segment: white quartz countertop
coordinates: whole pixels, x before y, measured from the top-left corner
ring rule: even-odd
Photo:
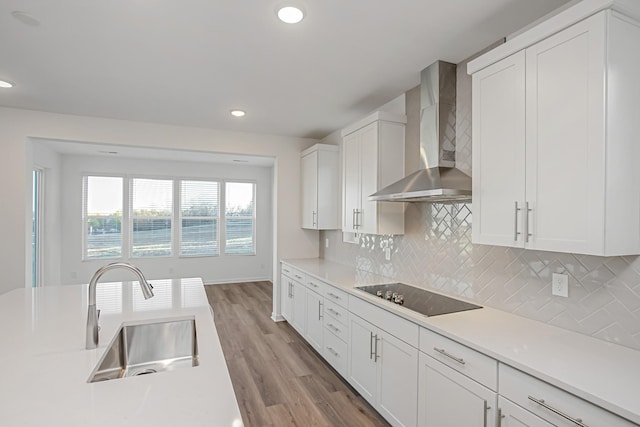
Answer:
[[[100,342],[97,349],[85,350],[85,336],[87,309],[87,285],[15,290],[0,296],[0,426],[216,426],[242,427],[241,417],[211,312],[201,280],[195,279],[152,280],[155,296],[145,301],[137,282],[99,283],[97,287],[97,307],[100,311]],[[91,383],[87,380],[122,323],[153,319],[169,319],[176,317],[195,317],[199,359],[199,366],[148,375]]]
[[[351,294],[414,322],[421,326],[460,342],[497,360],[566,390],[635,423],[640,424],[640,351],[617,345],[488,307],[480,309],[431,317],[425,316],[356,289],[355,286],[395,282],[394,280],[359,270],[355,268],[318,259],[283,260],[292,267],[302,270],[311,276],[343,289]]]

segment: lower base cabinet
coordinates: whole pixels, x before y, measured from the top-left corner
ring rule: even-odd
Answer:
[[[316,293],[308,289],[306,292],[306,333],[305,338],[318,352],[322,353],[323,347],[324,323],[323,325],[324,298]]]
[[[417,394],[418,350],[353,314],[350,316],[349,357],[348,380],[352,385],[391,425],[409,427],[417,425]]]
[[[497,393],[447,366],[431,357],[421,352],[419,358],[418,423],[419,427],[492,427],[496,425]]]
[[[499,419],[498,424],[499,427],[554,427],[554,425],[540,418],[501,396],[499,396],[498,404],[500,409],[499,408],[498,415]]]

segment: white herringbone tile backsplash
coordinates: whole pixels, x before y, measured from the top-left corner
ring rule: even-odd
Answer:
[[[361,236],[360,245],[343,243],[341,231],[326,231],[319,241],[329,238],[329,250],[321,246],[321,256],[328,260],[355,266],[364,271],[378,274],[425,288],[434,288],[449,295],[458,296],[485,305],[640,350],[640,257],[602,257],[546,252],[471,244],[471,204],[438,204],[419,203],[407,205],[405,236]],[[555,271],[569,274],[569,299],[551,295],[551,275]],[[388,245],[393,252],[390,261],[385,261],[383,249]]]

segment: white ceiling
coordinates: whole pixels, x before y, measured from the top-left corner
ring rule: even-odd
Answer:
[[[0,105],[44,111],[303,137],[319,138],[354,121],[419,83],[419,72],[437,59],[458,62],[567,2],[565,0],[290,0],[306,9],[307,17],[298,25],[288,25],[277,20],[275,10],[282,0],[117,0],[99,1],[77,0],[1,0],[0,5],[0,78],[16,83],[13,89],[0,91]],[[25,25],[10,14],[14,11],[26,11],[41,22],[38,26]],[[232,118],[229,109],[244,108],[248,114],[242,119]]]

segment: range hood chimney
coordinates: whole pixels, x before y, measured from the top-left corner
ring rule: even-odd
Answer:
[[[438,61],[421,71],[421,97],[419,170],[369,196],[369,200],[378,201],[419,202],[466,201],[471,199],[471,177],[455,168],[456,122],[456,65],[448,62]]]

